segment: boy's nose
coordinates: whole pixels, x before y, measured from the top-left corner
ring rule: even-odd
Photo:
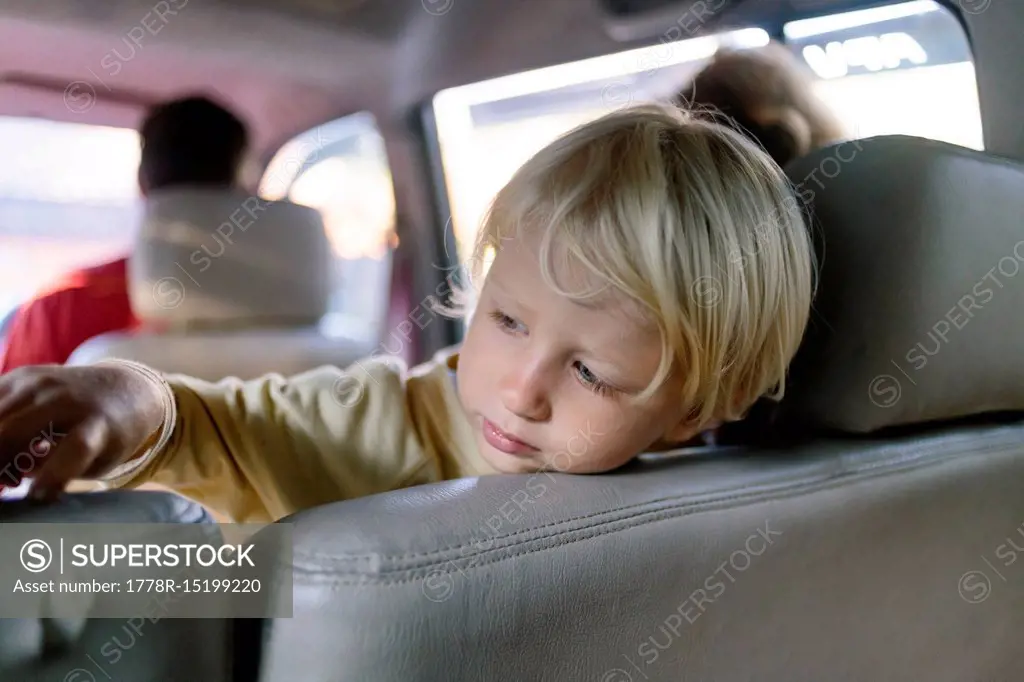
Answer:
[[[546,421],[550,416],[550,404],[544,387],[537,373],[524,368],[519,368],[505,374],[499,386],[499,392],[503,405],[508,411],[525,420],[532,421]]]

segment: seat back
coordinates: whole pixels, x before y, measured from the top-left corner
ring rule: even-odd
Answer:
[[[289,376],[323,365],[346,366],[371,354],[375,348],[369,339],[331,336],[315,325],[291,328],[213,331],[207,330],[184,333],[161,333],[143,332],[132,335],[117,333],[97,337],[79,347],[67,362],[72,365],[88,364],[104,358],[119,358],[137,361],[167,373],[180,373],[211,381],[226,377],[252,379],[271,372]]]
[[[311,682],[514,679],[619,682],[702,680],[818,681],[1005,680],[1018,678],[1018,634],[1024,627],[1024,495],[1024,333],[1018,312],[1024,308],[1024,277],[1003,276],[990,299],[972,287],[994,269],[1015,270],[1024,197],[1022,167],[944,144],[894,136],[823,149],[791,171],[818,224],[822,274],[813,328],[793,365],[793,379],[774,424],[819,435],[801,445],[782,448],[739,446],[647,456],[610,475],[576,476],[546,473],[453,481],[308,510],[288,519],[294,529],[294,617],[270,623],[261,680]],[[944,349],[893,389],[890,358],[900,360],[936,327],[968,292],[976,297],[969,323],[947,334]],[[803,179],[816,168],[828,170],[811,195]]]
[[[272,622],[261,682],[289,682],[299,670],[305,682],[510,680],[624,682],[732,681],[801,682],[1012,680],[1019,666],[1017,633],[1024,627],[1024,568],[1024,527],[1024,425],[944,431],[927,437],[859,442],[821,442],[795,451],[754,453],[726,449],[680,461],[644,463],[607,476],[500,476],[435,485],[318,508],[291,518],[295,539],[295,617]]]
[[[315,324],[327,310],[331,289],[331,248],[318,210],[285,201],[269,201],[234,190],[212,190],[192,188],[165,190],[147,198],[146,208],[130,262],[129,289],[133,310],[144,323],[182,330],[214,326],[223,328],[233,325],[251,328],[267,324],[291,326]]]
[[[119,357],[143,362],[164,371],[185,373],[212,379],[228,376],[254,377],[268,372],[295,373],[323,364],[347,365],[371,351],[373,339],[341,339],[322,334],[319,324],[328,310],[334,281],[332,249],[318,210],[284,201],[268,201],[239,192],[191,188],[161,191],[148,198],[146,210],[129,264],[129,289],[133,310],[142,323],[141,332],[108,334],[88,341],[75,351],[68,364],[84,364],[108,357]]]
[[[78,618],[0,619],[0,679],[22,682],[87,682],[91,680],[113,680],[117,682],[148,680],[229,682],[233,677],[237,623],[223,619],[162,618],[151,615],[132,619]],[[0,506],[0,524],[87,523],[213,523],[201,507],[171,493],[115,491],[102,493],[67,495],[56,505],[42,507],[24,500],[17,501],[5,500]]]

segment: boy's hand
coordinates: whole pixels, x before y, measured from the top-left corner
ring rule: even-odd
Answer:
[[[0,485],[17,485],[23,477],[33,478],[32,496],[50,500],[60,494],[72,479],[98,476],[133,457],[161,427],[164,415],[163,402],[158,386],[132,368],[108,364],[80,367],[49,365],[22,367],[0,376]]]

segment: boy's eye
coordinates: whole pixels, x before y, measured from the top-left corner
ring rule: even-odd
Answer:
[[[612,391],[612,387],[608,384],[599,378],[581,362],[577,361],[574,364],[574,369],[580,382],[589,390],[600,395],[607,395]]]
[[[525,333],[526,327],[513,318],[505,314],[499,310],[494,310],[488,314],[500,328],[511,333]]]

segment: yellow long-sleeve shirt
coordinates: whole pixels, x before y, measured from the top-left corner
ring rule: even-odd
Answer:
[[[460,406],[454,384],[457,354],[446,350],[432,361],[408,371],[396,360],[374,359],[356,363],[346,369],[323,367],[288,378],[273,374],[254,380],[225,379],[214,383],[177,375],[162,376],[141,366],[130,364],[160,385],[165,396],[166,414],[160,441],[146,452],[107,475],[106,482],[113,487],[133,487],[149,482],[174,490],[239,523],[268,522],[314,506],[436,481],[495,473],[479,453],[471,426]]]

